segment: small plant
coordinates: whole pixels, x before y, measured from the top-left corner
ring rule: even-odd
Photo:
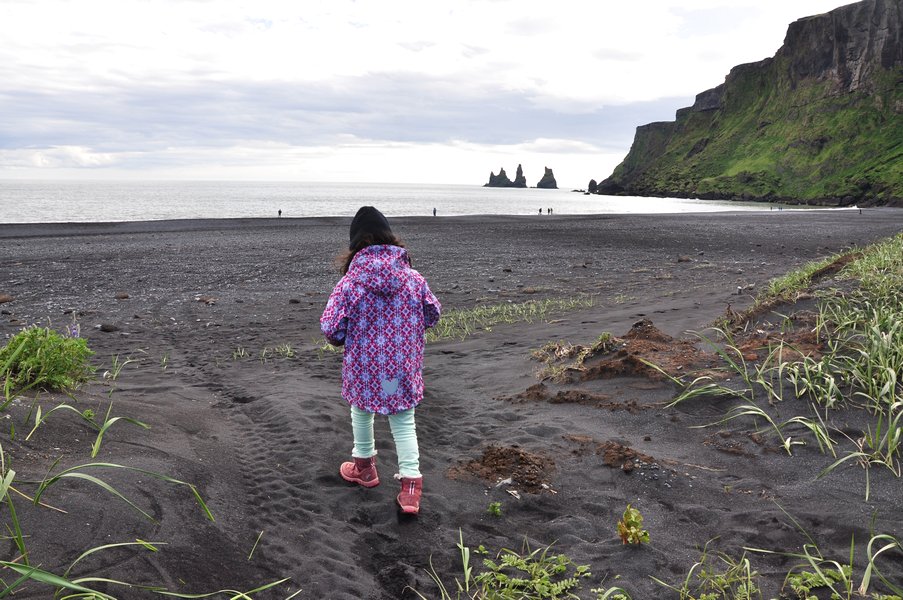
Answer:
[[[111,369],[104,372],[103,377],[104,380],[116,381],[118,378],[122,370],[126,365],[136,361],[130,357],[127,357],[124,361],[120,361],[119,354],[112,356],[112,362]]]
[[[344,346],[334,346],[327,341],[324,336],[313,340],[313,342],[316,347],[317,357],[318,360],[322,360],[327,353],[332,354],[339,354],[344,352]]]
[[[473,580],[485,590],[491,590],[497,594],[487,597],[532,599],[574,597],[571,592],[580,588],[580,579],[591,576],[588,565],[577,565],[564,554],[550,555],[550,547],[533,550],[525,543],[521,553],[508,549],[502,549],[497,556],[497,562],[489,559],[483,561],[487,570],[475,576]],[[568,573],[572,568],[574,573]]]
[[[240,346],[233,351],[232,356],[233,360],[237,360],[249,357],[249,353],[244,347]]]
[[[501,503],[499,502],[491,502],[488,507],[487,512],[492,516],[497,518],[502,516]]]
[[[745,553],[736,560],[725,554],[709,555],[707,543],[701,557],[690,569],[681,584],[670,585],[652,576],[655,582],[678,593],[681,600],[753,600],[762,597],[759,585],[759,574],[753,568]]]
[[[10,402],[14,393],[20,394],[31,388],[40,388],[65,390],[74,388],[90,379],[94,373],[94,369],[88,362],[89,357],[94,354],[88,347],[85,338],[66,337],[47,327],[32,326],[23,330],[11,338],[7,345],[0,349],[0,379],[4,380],[4,392],[6,403]]]
[[[483,559],[484,571],[476,575],[470,561],[471,549],[463,543],[463,535],[459,530],[459,541],[457,545],[461,557],[463,578],[454,580],[456,595],[451,594],[439,575],[432,566],[428,573],[438,588],[440,600],[451,600],[455,598],[510,600],[527,600],[577,598],[574,592],[580,589],[580,580],[591,576],[588,565],[576,565],[566,554],[552,555],[550,546],[532,551],[526,543],[520,552],[502,548],[495,560]],[[412,589],[419,599],[428,600],[426,596]],[[474,552],[485,555],[486,550],[481,546]],[[615,600],[617,596],[603,596],[607,600]]]
[[[162,358],[160,363],[162,371],[166,371],[169,365],[170,360],[170,356],[168,352],[163,354]]]
[[[643,517],[640,511],[628,504],[621,518],[617,524],[617,532],[623,544],[633,544],[648,543],[650,538],[647,530],[642,529]]]
[[[810,595],[811,590],[828,587],[835,583],[841,582],[850,578],[851,572],[848,566],[843,566],[844,571],[839,571],[835,569],[825,568],[818,571],[802,571],[788,574],[785,583],[799,598],[807,599],[814,596]]]
[[[632,600],[632,596],[620,587],[612,587],[608,588],[599,586],[601,587],[591,589],[592,593],[596,594],[595,600]]]
[[[282,344],[278,345],[274,348],[274,353],[282,358],[293,358],[295,355],[295,351],[291,344],[287,343]]]

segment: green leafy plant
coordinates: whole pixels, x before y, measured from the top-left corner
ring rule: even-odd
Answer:
[[[576,565],[567,555],[551,553],[551,546],[532,551],[526,543],[520,552],[503,548],[494,559],[483,559],[484,570],[476,574],[470,562],[471,549],[463,543],[463,535],[460,531],[457,546],[460,552],[462,567],[462,578],[454,580],[454,595],[448,589],[432,565],[428,573],[438,588],[440,600],[462,599],[525,600],[579,598],[574,592],[580,589],[580,580],[591,576],[588,565]],[[420,600],[427,600],[427,596],[412,589]],[[481,545],[477,553],[486,553]],[[614,600],[617,596],[610,595],[605,597]]]
[[[505,599],[578,598],[572,592],[580,588],[580,579],[591,576],[588,565],[576,565],[567,555],[550,553],[551,547],[531,550],[526,543],[520,552],[508,549],[502,549],[495,560],[483,560],[486,570],[475,576],[474,581],[485,589],[494,591],[494,597]]]
[[[15,335],[0,351],[0,376],[4,381],[5,405],[9,403],[13,394],[20,394],[32,388],[39,388],[65,390],[74,388],[90,379],[94,373],[94,369],[88,361],[94,353],[88,348],[86,340],[82,338],[65,337],[47,327],[32,326]]]
[[[617,532],[623,544],[633,544],[648,543],[650,538],[647,530],[642,529],[643,517],[640,511],[628,504],[621,518],[617,524]]]
[[[500,502],[491,502],[488,507],[487,511],[491,516],[496,517],[501,517],[502,513],[501,506],[502,506]]]

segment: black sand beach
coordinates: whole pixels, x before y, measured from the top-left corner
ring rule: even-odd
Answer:
[[[643,318],[667,336],[688,337],[730,310],[743,310],[767,281],[805,263],[903,231],[903,210],[869,209],[862,212],[814,210],[670,215],[396,218],[391,223],[447,311],[485,304],[591,296],[594,304],[531,323],[501,324],[462,340],[431,343],[425,357],[426,396],[417,413],[425,494],[420,517],[401,520],[395,511],[394,450],[385,420],[376,420],[381,485],[369,491],[350,486],[336,472],[352,449],[348,411],[339,394],[341,355],[320,348],[319,317],[338,275],[333,260],[347,244],[347,218],[34,225],[0,225],[0,292],[13,298],[1,305],[0,334],[11,335],[33,322],[62,329],[75,320],[95,353],[99,381],[73,393],[77,407],[132,417],[151,426],[146,431],[122,421],[108,431],[95,462],[118,463],[158,472],[195,484],[217,520],[208,522],[187,489],[138,474],[100,467],[94,470],[157,520],[152,522],[88,481],[61,482],[41,499],[68,514],[16,502],[33,563],[60,573],[88,547],[139,539],[164,543],[156,553],[130,548],[98,552],[73,571],[197,594],[225,588],[245,590],[286,576],[292,580],[259,597],[282,598],[301,588],[300,598],[392,599],[413,597],[406,585],[435,596],[426,568],[460,578],[458,539],[490,549],[553,546],[592,570],[581,598],[602,579],[630,590],[634,599],[677,597],[649,578],[681,581],[706,544],[738,558],[744,546],[796,552],[808,541],[782,510],[793,516],[826,554],[846,560],[852,536],[864,543],[874,529],[903,538],[899,480],[885,470],[871,470],[871,499],[864,501],[865,471],[851,464],[821,479],[817,474],[832,461],[810,443],[788,457],[773,434],[758,435],[752,419],[701,429],[690,428],[718,420],[731,404],[699,401],[664,409],[675,391],[669,383],[633,372],[570,384],[540,383],[531,352],[554,340],[591,344],[604,331],[622,337]],[[18,434],[0,433],[7,460],[22,478],[40,480],[58,457],[57,470],[89,462],[93,434],[72,412],[56,412],[26,442],[32,394],[11,404],[8,417]],[[642,511],[652,542],[641,547],[622,546],[614,526],[628,502]],[[755,559],[773,598],[795,559],[763,556]],[[31,583],[14,598],[49,598],[48,590]],[[43,392],[38,399],[45,411],[67,397]],[[114,380],[100,377],[115,364],[130,360]],[[123,598],[152,597],[137,589],[115,592]],[[899,563],[883,571],[900,583],[903,569]],[[500,517],[486,512],[491,502],[501,502]],[[18,555],[10,540],[4,559]]]

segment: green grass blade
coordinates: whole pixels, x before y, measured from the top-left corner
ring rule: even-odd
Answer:
[[[38,502],[46,489],[60,480],[66,478],[72,478],[85,480],[98,486],[119,498],[149,520],[156,523],[154,518],[135,504],[124,495],[109,484],[98,478],[88,474],[75,471],[72,471],[57,475],[50,479],[41,483],[35,496],[35,502]]]
[[[127,542],[115,543],[94,547],[84,552],[75,559],[66,570],[63,575],[64,578],[68,578],[71,571],[80,561],[97,552],[112,548],[132,546],[141,546],[151,551],[156,552],[157,548],[151,544],[166,545],[166,542],[146,542],[139,539],[134,542]]]
[[[121,420],[140,427],[146,430],[151,428],[150,426],[142,422],[132,418],[119,416],[121,417],[106,418],[99,431],[95,441],[92,445],[92,449],[91,458],[95,458],[100,448],[104,434],[112,425]]]
[[[186,599],[190,600],[208,598],[226,594],[233,594],[229,597],[233,600],[251,600],[250,595],[267,590],[290,581],[289,577],[260,586],[245,592],[228,589],[219,590],[214,592],[195,594],[187,594],[162,590],[156,591],[157,594],[165,596]],[[300,591],[293,594],[290,598],[297,596]]]
[[[95,598],[106,600],[115,600],[112,596],[87,588],[69,580],[44,570],[26,566],[14,562],[4,561],[0,561],[0,566],[8,568],[22,575],[27,575],[29,579],[51,586],[85,594],[93,594]]]

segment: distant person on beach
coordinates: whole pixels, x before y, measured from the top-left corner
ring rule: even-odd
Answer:
[[[437,214],[437,210],[434,206],[433,211],[433,215],[435,218]]]
[[[278,211],[278,217],[282,218],[281,217],[282,215],[282,211],[280,208]]]
[[[344,346],[342,374],[342,396],[350,405],[353,439],[352,460],[340,466],[340,475],[345,480],[369,488],[379,485],[374,437],[374,414],[387,415],[396,447],[401,488],[397,501],[403,513],[415,514],[419,512],[422,487],[415,422],[415,408],[423,398],[422,368],[425,330],[438,322],[442,306],[421,274],[414,270],[404,245],[393,233],[385,216],[374,207],[366,206],[358,210],[351,223],[349,251],[342,256],[342,277],[332,292],[320,321],[322,331],[330,345]]]

